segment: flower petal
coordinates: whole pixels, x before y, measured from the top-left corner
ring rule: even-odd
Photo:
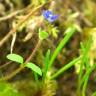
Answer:
[[[50,14],[52,14],[52,12],[48,10],[44,11],[43,10],[43,15],[46,19],[49,18]]]
[[[54,15],[51,11],[47,10],[45,11],[43,11],[42,16],[43,14],[44,18],[50,22],[54,22],[58,17],[58,15]]]

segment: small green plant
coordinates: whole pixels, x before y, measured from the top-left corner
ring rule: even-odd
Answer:
[[[43,69],[43,91],[44,89],[43,94],[42,96],[54,96],[56,93],[56,88],[57,90],[56,83],[57,85],[56,81],[56,78],[61,75],[65,71],[76,64],[80,61],[81,57],[79,57],[73,60],[64,66],[60,69],[54,72],[52,68],[53,68],[52,64],[53,65],[55,60],[57,56],[65,45],[69,40],[74,33],[74,31],[75,33],[77,29],[76,26],[72,26],[70,27],[65,31],[66,33],[65,38],[64,36],[63,40],[61,40],[59,44],[55,50],[51,56],[51,54],[50,50],[48,50],[44,58],[44,65],[45,65]]]
[[[25,67],[29,68],[33,71],[34,71],[35,80],[36,80],[38,84],[38,86],[41,81],[43,83],[41,84],[40,83],[40,87],[42,85],[43,86],[38,88],[41,88],[42,94],[42,96],[54,96],[56,93],[57,85],[56,81],[55,77],[56,78],[65,71],[71,67],[75,64],[77,64],[77,62],[79,62],[81,58],[81,56],[73,60],[64,66],[56,72],[53,71],[53,66],[51,65],[53,65],[55,60],[57,56],[65,45],[67,43],[74,33],[75,31],[76,33],[77,27],[73,25],[72,26],[68,28],[65,32],[66,33],[64,37],[59,44],[53,53],[53,54],[52,56],[50,50],[47,51],[45,56],[44,57],[44,67],[42,69],[35,64],[31,62],[26,63],[26,61],[25,63],[23,57],[19,56],[21,55],[14,54],[11,54],[7,55],[7,58],[12,61],[14,61],[18,63],[25,68]],[[41,29],[39,29],[39,40],[41,41],[45,39],[49,36],[49,34]],[[37,74],[43,77],[42,78],[41,80],[38,80],[38,78]]]
[[[14,61],[20,64],[22,64],[20,65],[28,68],[29,68],[36,73],[41,76],[42,76],[42,72],[40,68],[35,64],[31,62],[25,63],[23,59],[24,58],[19,55],[15,54],[8,54],[7,57],[9,60]]]
[[[57,85],[56,78],[57,78],[67,70],[72,67],[78,67],[77,70],[75,68],[76,73],[78,69],[78,71],[77,75],[75,74],[76,75],[78,80],[77,85],[77,95],[75,96],[86,96],[90,94],[86,93],[89,91],[91,93],[89,90],[87,92],[87,86],[90,82],[87,81],[95,82],[89,79],[91,74],[93,75],[95,70],[96,70],[96,55],[96,26],[95,28],[96,22],[96,16],[95,5],[96,0],[70,0],[63,2],[65,0],[29,0],[26,2],[23,0],[7,0],[1,1],[3,2],[0,2],[0,24],[3,26],[0,26],[1,35],[0,38],[0,44],[1,50],[2,51],[3,47],[5,47],[1,45],[7,44],[8,48],[3,50],[5,54],[1,53],[2,57],[5,56],[6,52],[5,51],[9,51],[9,45],[10,39],[12,35],[13,37],[12,42],[10,47],[11,51],[11,54],[7,54],[7,59],[11,60],[11,62],[15,62],[20,65],[19,66],[15,71],[13,67],[9,68],[8,63],[11,64],[10,62],[6,62],[5,64],[1,64],[4,59],[3,58],[1,58],[0,67],[0,76],[1,74],[0,82],[0,96],[21,96],[23,95],[17,93],[22,89],[14,90],[16,89],[7,82],[4,82],[8,80],[14,83],[18,82],[18,87],[23,86],[22,90],[26,92],[26,95],[31,96],[38,96],[38,93],[40,93],[39,96],[54,96],[56,93]],[[71,57],[66,58],[67,53],[70,54],[70,47],[75,48],[71,51],[74,52],[76,47],[76,50],[80,50],[77,48],[79,41],[76,40],[80,40],[83,39],[83,40],[87,39],[87,43],[81,43],[80,51],[77,52],[81,54],[78,57],[74,58],[74,54],[71,55],[74,59],[68,63],[63,65],[63,64],[59,66],[63,66],[59,69],[53,65],[58,63],[58,60],[56,60],[57,56],[59,55],[61,51],[66,54],[63,59],[63,60],[67,61]],[[18,54],[16,54],[12,53],[12,51],[15,47],[18,52],[17,42],[21,44],[19,45],[25,44],[27,45],[25,46],[20,47],[20,49],[24,48],[26,50],[25,53],[29,53],[29,49],[28,51],[27,48],[30,49],[30,44],[34,44],[34,50],[32,45],[32,50],[25,62],[25,58],[24,58]],[[32,72],[35,79],[36,80],[34,80],[30,78],[22,78],[23,74],[21,74],[22,76],[18,75],[15,78],[11,79],[13,77],[17,74],[22,70],[25,68],[29,68]],[[63,50],[61,50],[65,47],[66,43],[70,41],[70,39],[76,31],[80,31],[79,30],[83,33],[80,33],[80,39],[78,39],[78,34],[76,34],[76,37],[72,38],[72,42],[70,42],[72,44],[68,44],[68,51],[66,51],[67,47]],[[42,43],[48,46],[49,48],[53,47],[55,51],[51,51],[51,49],[49,49],[45,52],[46,48],[42,48],[41,44],[44,40],[51,44],[49,44]],[[27,82],[29,82],[30,80],[32,87],[28,86],[28,87],[27,91],[26,89],[21,82],[28,85]],[[33,60],[39,63],[39,64],[35,64],[33,62],[29,62],[34,59],[33,58],[35,53],[36,55],[36,60]],[[56,46],[54,43],[59,40],[60,40],[59,44]],[[96,96],[96,92],[95,90],[93,94],[92,92],[92,96]],[[63,33],[62,35],[62,31],[66,29],[68,29]],[[91,43],[93,38],[94,44],[92,45]],[[17,78],[20,76],[20,80],[17,81]],[[29,95],[27,93],[30,93],[29,88],[31,90],[31,94]],[[22,42],[24,42],[28,41],[29,40],[28,44]],[[81,3],[81,6],[78,6],[78,3]],[[91,55],[89,54],[90,50],[92,51]],[[9,32],[5,32],[8,28]],[[36,53],[37,49],[39,54],[36,54]],[[39,66],[40,63],[43,66],[39,67]],[[15,40],[17,40],[16,45],[15,44]],[[6,30],[2,30],[5,28],[6,26]],[[39,29],[37,33],[36,32],[39,27]],[[93,35],[91,39],[90,35]],[[25,35],[26,39],[23,39]],[[27,75],[30,76],[29,72]],[[24,83],[24,79],[25,80],[27,81]],[[81,36],[84,37],[85,38],[81,38]],[[45,53],[46,54],[44,56],[43,53]],[[34,88],[35,90],[37,92],[34,92]],[[3,73],[5,74],[3,76],[2,73]],[[74,23],[76,24],[74,27]],[[61,41],[61,38],[61,37],[63,38]],[[37,41],[36,43],[33,41]],[[8,70],[4,71],[8,68]],[[93,77],[90,79],[93,79],[94,75]],[[79,27],[80,25],[80,28],[76,28]],[[12,81],[15,80],[15,82]],[[9,21],[11,20],[12,22]],[[16,36],[17,33],[17,38]],[[7,66],[6,68],[4,67]],[[88,39],[89,36],[89,40]]]
[[[77,90],[78,88],[77,92],[78,96],[82,96],[80,95],[85,96],[86,96],[86,91],[88,83],[88,82],[90,75],[92,72],[96,67],[96,65],[95,64],[91,65],[90,62],[89,53],[91,46],[92,42],[92,38],[90,37],[89,39],[85,44],[81,43],[81,48],[82,56],[81,60],[79,73],[78,76],[78,85]],[[84,72],[85,69],[85,74]],[[93,96],[95,96],[94,94]]]

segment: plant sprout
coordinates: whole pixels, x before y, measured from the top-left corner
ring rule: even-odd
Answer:
[[[23,66],[29,68],[30,69],[39,75],[42,76],[42,72],[40,68],[38,66],[31,62],[25,63],[23,59],[24,58],[19,55],[15,54],[11,53],[13,54],[8,54],[7,57],[9,60],[19,63]]]

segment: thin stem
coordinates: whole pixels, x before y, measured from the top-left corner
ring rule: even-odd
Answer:
[[[76,30],[76,27],[74,26],[72,26],[68,28],[65,32],[68,32],[61,42],[60,43],[54,52],[49,63],[49,69],[50,69],[57,56],[65,45],[69,40],[73,34]]]
[[[81,58],[82,57],[79,57],[77,58],[64,66],[58,71],[54,74],[53,75],[52,77],[51,75],[51,79],[53,79],[57,78],[60,74],[64,73],[64,71],[65,71],[71,67],[75,64],[79,62]]]
[[[0,66],[0,70],[1,69],[7,66],[13,62],[11,61],[8,62]]]
[[[81,80],[83,73],[83,63],[81,63],[80,66],[80,70],[78,78],[78,83],[77,92],[78,96],[82,96],[80,95],[81,93]]]
[[[77,94],[80,95],[81,94],[81,90],[83,79],[82,80],[83,76],[83,68],[85,63],[86,65],[86,70],[88,70],[90,64],[88,62],[88,53],[90,49],[92,41],[92,37],[91,36],[87,42],[86,48],[81,42],[81,48],[83,52],[82,60],[80,61],[82,61],[80,66],[80,70],[79,74],[78,81]],[[90,71],[89,70],[89,72],[90,72]]]
[[[82,92],[82,96],[86,96],[86,88],[88,83],[89,77],[89,75],[87,75],[86,79],[83,86]]]
[[[8,75],[4,77],[0,78],[0,81],[5,81],[11,79],[13,77],[23,69],[24,69],[23,65],[22,67],[20,67],[9,75]]]
[[[35,54],[37,50],[40,46],[41,44],[41,40],[39,40],[36,46],[30,55],[25,62],[26,64],[28,62],[32,59]]]
[[[32,6],[32,5],[31,3],[28,7],[20,10],[14,11],[16,12],[10,12],[12,13],[5,15],[7,16],[1,17],[0,18],[0,22],[7,20],[15,16],[16,16],[16,15],[29,10]]]
[[[13,17],[17,15],[18,14],[23,12],[23,8],[22,10],[18,10],[14,12],[13,12],[10,14],[6,16],[0,18],[0,22],[4,21]]]
[[[38,86],[39,88],[39,83],[38,74],[34,72],[33,71],[36,83]]]

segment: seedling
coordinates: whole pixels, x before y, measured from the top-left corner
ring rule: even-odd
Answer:
[[[8,54],[7,57],[9,60],[16,62],[20,64],[25,67],[29,68],[30,69],[39,75],[42,76],[42,72],[40,68],[35,64],[31,62],[25,63],[23,57],[19,56],[21,55],[13,54]]]
[[[40,68],[35,64],[31,62],[26,63],[25,61],[24,63],[24,60],[22,56],[15,54],[11,54],[7,55],[7,58],[12,61],[19,63],[21,66],[29,68],[33,71],[34,71],[35,80],[38,82],[35,84],[39,85],[40,83],[41,81],[42,83],[42,88],[43,88],[45,92],[46,89],[46,91],[43,96],[47,96],[46,95],[48,91],[48,94],[50,94],[50,96],[54,96],[51,94],[56,94],[54,93],[56,90],[56,86],[54,86],[56,83],[56,81],[55,81],[58,76],[59,76],[65,71],[71,67],[75,65],[73,64],[75,64],[80,61],[81,57],[79,57],[73,60],[64,66],[56,72],[53,72],[52,68],[55,60],[57,57],[57,56],[65,45],[69,40],[77,29],[76,26],[72,26],[68,28],[65,32],[66,33],[64,37],[59,44],[53,53],[52,55],[49,49],[48,51],[47,51],[45,56],[44,57],[44,67],[42,68],[43,70],[41,71],[41,68]],[[39,40],[41,41],[47,38],[50,35],[47,32],[41,29],[39,29]],[[41,78],[43,79],[39,80],[37,74],[43,77]],[[50,93],[49,90],[53,90],[55,91],[50,91]]]

